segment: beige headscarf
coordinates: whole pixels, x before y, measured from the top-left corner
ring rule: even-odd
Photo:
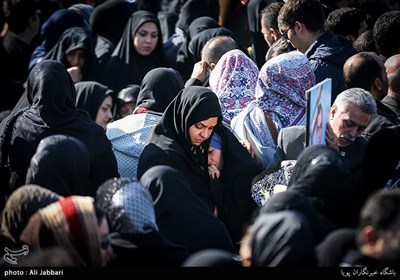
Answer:
[[[20,241],[19,239],[22,232],[28,223],[30,218],[39,210],[57,201],[63,197],[52,191],[37,185],[29,184],[31,185],[25,185],[18,188],[12,193],[8,199],[1,215],[0,230],[2,235],[10,241],[14,245],[18,247]]]
[[[91,197],[75,196],[70,196],[52,204],[42,209],[32,216],[28,224],[22,233],[20,239],[35,250],[43,248],[43,238],[41,229],[43,225],[53,238],[53,242],[46,240],[46,244],[63,247],[68,253],[76,266],[102,266],[99,228],[94,207],[94,199]]]

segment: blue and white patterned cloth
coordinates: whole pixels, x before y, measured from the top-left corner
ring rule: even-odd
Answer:
[[[106,134],[112,145],[112,149],[116,157],[118,166],[118,171],[121,177],[129,177],[137,178],[137,166],[140,155],[148,138],[161,117],[161,114],[159,115],[151,113],[142,113],[138,114],[133,114],[108,124],[107,127]]]

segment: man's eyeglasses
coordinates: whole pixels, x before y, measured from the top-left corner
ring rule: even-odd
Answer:
[[[288,39],[288,36],[287,35],[290,29],[291,29],[295,26],[293,25],[291,26],[287,29],[285,31],[281,32],[281,36],[285,39]]]

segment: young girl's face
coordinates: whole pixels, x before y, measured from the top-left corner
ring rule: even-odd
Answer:
[[[120,113],[120,117],[123,118],[127,116],[132,114],[136,106],[136,102],[130,102],[121,106],[119,113]]]
[[[83,49],[78,49],[68,53],[66,56],[66,58],[71,67],[76,66],[80,69],[83,69],[85,62],[85,53]]]
[[[214,165],[220,170],[221,170],[223,161],[222,160],[222,151],[213,147],[209,147],[208,152],[208,165]]]

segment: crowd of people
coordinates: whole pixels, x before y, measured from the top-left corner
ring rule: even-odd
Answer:
[[[2,0],[0,47],[0,212],[0,240],[5,253],[1,266],[84,267],[309,267],[346,267],[397,268],[400,262],[400,5],[397,1],[253,0],[245,1],[189,0],[130,1],[122,0],[66,0],[60,1]],[[310,120],[307,91],[326,79],[331,79],[331,107],[319,129],[326,131],[314,146],[306,142]],[[29,255],[9,256],[29,247]]]

